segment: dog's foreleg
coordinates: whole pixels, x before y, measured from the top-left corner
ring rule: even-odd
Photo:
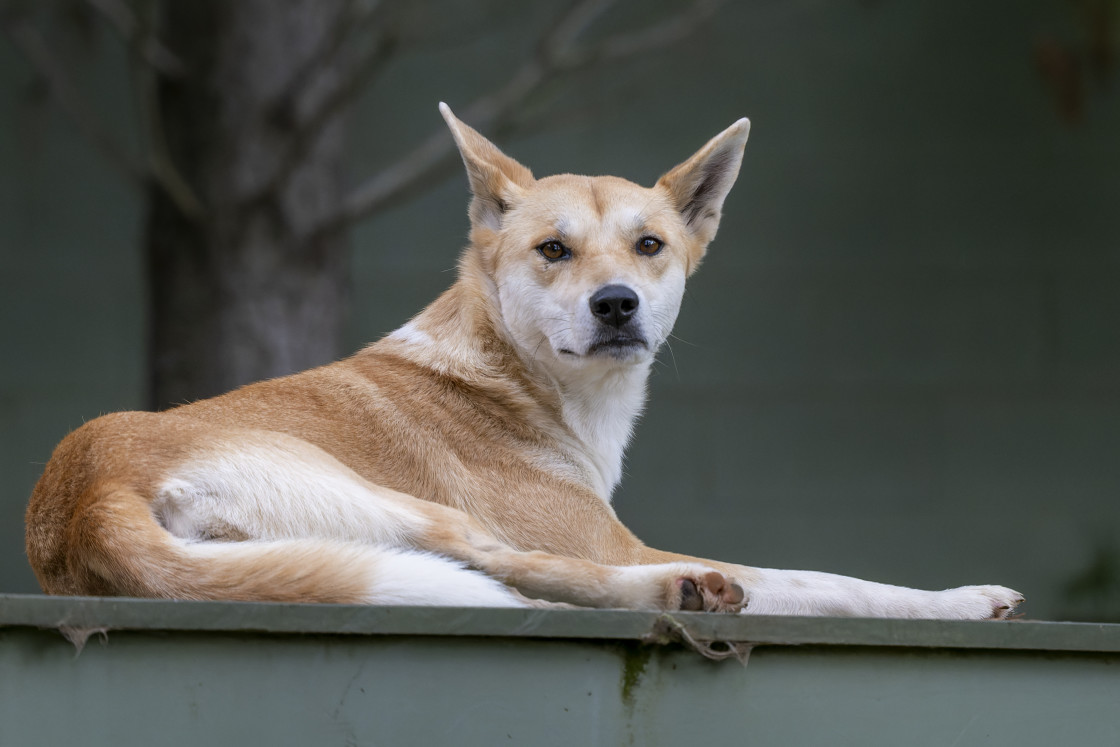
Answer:
[[[965,620],[1004,619],[1024,600],[1018,592],[999,586],[969,586],[941,591],[927,591],[872,582],[827,573],[766,569],[750,569],[752,581],[746,585],[750,600],[744,612],[750,614],[875,617],[884,618],[919,618]]]
[[[827,573],[746,567],[668,553],[646,547],[641,550],[644,562],[686,561],[710,565],[743,587],[747,596],[744,614],[968,620],[1006,619],[1024,599],[1018,592],[1001,586],[969,586],[939,591],[928,591],[873,582]]]

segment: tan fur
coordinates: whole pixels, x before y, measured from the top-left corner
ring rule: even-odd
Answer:
[[[435,553],[534,597],[582,605],[740,610],[748,593],[765,591],[764,572],[649,549],[619,522],[609,502],[629,429],[641,406],[646,371],[660,338],[630,356],[576,355],[526,323],[525,296],[582,309],[593,290],[623,280],[643,290],[642,302],[672,322],[685,277],[695,270],[715,232],[724,198],[737,174],[746,134],[745,120],[730,128],[648,190],[614,177],[555,176],[539,179],[444,110],[472,181],[471,244],[462,257],[458,282],[404,328],[344,361],[159,413],[120,413],[96,419],[68,435],[56,450],[33,494],[27,513],[27,552],[38,579],[47,593],[324,602],[377,602],[379,588],[399,569],[400,551]],[[534,248],[552,239],[579,247],[565,263],[546,262]],[[657,256],[643,256],[633,246],[648,234],[665,242]],[[618,404],[619,417],[599,413]]]

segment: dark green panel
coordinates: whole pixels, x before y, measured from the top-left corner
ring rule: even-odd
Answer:
[[[74,743],[114,745],[402,745],[406,744],[665,745],[705,742],[763,745],[1113,744],[1119,732],[1120,626],[1032,623],[953,623],[746,617],[685,614],[675,616],[692,634],[758,642],[745,667],[732,659],[715,663],[677,645],[651,645],[640,642],[660,616],[653,613],[389,608],[4,598],[0,603],[0,744],[33,747]],[[95,633],[80,654],[56,631],[38,627],[58,619],[112,628],[102,639]]]

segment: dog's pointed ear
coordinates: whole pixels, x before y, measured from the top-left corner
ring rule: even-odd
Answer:
[[[533,183],[534,179],[530,170],[503,153],[492,143],[476,131],[459,120],[445,103],[441,102],[438,107],[451,132],[465,165],[474,198],[471,203],[470,214],[472,224],[497,230],[501,227],[502,218],[509,208],[512,201]]]
[[[711,241],[716,234],[724,201],[738,175],[750,127],[749,119],[743,118],[712,139],[693,156],[661,177],[657,184],[668,191],[674,204],[681,213],[688,227],[704,246]]]

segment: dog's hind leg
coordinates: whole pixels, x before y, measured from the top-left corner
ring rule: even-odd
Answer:
[[[465,513],[372,484],[322,450],[301,440],[278,433],[239,433],[235,444],[214,443],[163,479],[152,502],[152,513],[171,534],[186,540],[201,540],[219,554],[255,541],[330,540],[342,543],[426,552],[449,559],[432,560],[432,556],[402,555],[400,584],[403,589],[413,577],[425,590],[416,589],[409,603],[435,595],[432,603],[467,604],[475,592],[450,589],[459,582],[495,604],[504,595],[518,604],[502,583],[532,598],[592,607],[739,611],[743,602],[742,589],[709,566],[675,562],[652,566],[612,566],[540,552],[519,552],[500,542]],[[448,588],[441,594],[433,580],[443,578]]]
[[[464,513],[440,505],[425,503],[417,508],[431,517],[428,528],[416,536],[415,541],[419,546],[448,555],[480,570],[531,597],[589,607],[737,612],[745,605],[745,595],[741,587],[709,566],[697,563],[670,563],[640,566],[615,566],[537,551],[518,551],[500,542]]]
[[[238,433],[236,443],[213,442],[158,481],[153,499],[132,524],[159,523],[148,557],[165,558],[164,565],[185,567],[170,575],[210,579],[172,589],[137,589],[127,593],[162,596],[350,602],[355,603],[437,605],[526,606],[530,603],[500,582],[433,548],[421,547],[413,540],[431,524],[422,501],[369,483],[340,462],[311,444],[280,433]],[[134,576],[148,579],[166,575],[155,567]]]
[[[312,540],[285,540],[274,542],[252,542],[230,543],[215,542],[193,543],[185,550],[195,557],[209,562],[231,560],[235,569],[243,569],[245,556],[261,556],[272,548],[285,556],[284,565],[301,573],[329,574],[324,587],[335,585],[340,577],[356,575],[358,592],[353,598],[342,600],[349,603],[387,605],[514,607],[532,606],[529,602],[498,581],[447,558],[424,552],[366,545],[334,543]],[[291,561],[302,555],[304,559],[302,565]]]
[[[76,513],[68,527],[69,538],[59,571],[43,576],[45,591],[56,593],[226,600],[421,605],[526,606],[526,602],[498,581],[447,558],[411,549],[318,537],[248,538],[237,541],[178,537],[162,525],[144,495],[131,487],[106,484],[94,487],[85,506]]]

